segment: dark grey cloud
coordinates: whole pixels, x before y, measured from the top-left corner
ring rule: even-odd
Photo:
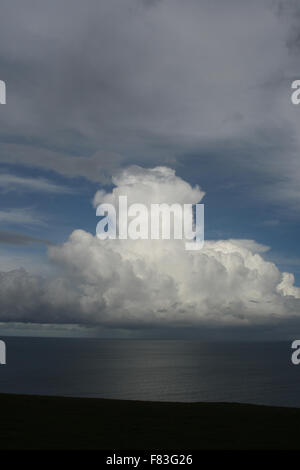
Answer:
[[[299,179],[298,153],[300,144],[297,136],[299,113],[290,103],[290,78],[298,72],[298,56],[289,52],[289,42],[295,29],[288,6],[292,9],[295,2],[285,2],[285,12],[280,12],[279,3],[271,1],[236,2],[182,1],[139,2],[135,0],[86,1],[72,0],[61,2],[4,0],[1,7],[0,30],[0,71],[8,86],[8,104],[1,111],[0,162],[26,165],[52,170],[69,177],[83,176],[88,179],[103,181],[118,168],[133,163],[151,166],[161,163],[184,164],[184,154],[199,149],[199,167],[205,160],[202,156],[208,141],[215,145],[216,150],[222,152],[221,144],[225,141],[234,154],[239,153],[241,173],[249,172],[255,180],[258,164],[266,179],[272,179],[273,189],[284,180],[296,190]],[[261,145],[262,155],[244,153],[248,142],[260,142],[262,129],[268,129],[268,145]],[[234,167],[236,158],[227,153],[219,168],[220,173]],[[287,201],[295,197],[295,190],[288,192],[284,188],[278,189],[278,199]],[[279,131],[289,137],[282,141],[280,157],[276,151]],[[212,156],[209,164],[213,170],[216,164]]]
[[[69,194],[73,192],[70,188],[56,184],[50,181],[43,178],[37,178],[23,177],[9,173],[2,173],[0,176],[0,191],[5,193],[13,191],[22,192],[34,192],[58,194]]]

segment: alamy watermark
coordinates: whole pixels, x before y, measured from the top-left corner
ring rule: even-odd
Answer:
[[[0,340],[0,365],[5,365],[6,363],[6,343],[2,340]]]
[[[0,80],[0,104],[6,104],[6,83],[2,80]]]
[[[291,362],[295,365],[299,365],[300,363],[300,340],[294,340],[291,346],[292,350],[293,348],[294,350],[291,356]]]
[[[99,240],[114,239],[149,240],[168,240],[172,239],[176,240],[185,239],[185,250],[200,250],[204,244],[204,204],[182,204],[175,203],[170,205],[165,203],[157,204],[151,204],[150,208],[144,204],[138,203],[134,203],[128,206],[127,196],[119,196],[118,200],[117,209],[113,204],[107,203],[100,204],[97,208],[96,215],[101,217],[96,228],[96,235]]]

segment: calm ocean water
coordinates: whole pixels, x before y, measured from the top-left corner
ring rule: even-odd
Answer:
[[[292,366],[290,343],[206,343],[194,341],[163,340],[122,340],[39,338],[6,338],[7,350],[7,365],[0,367],[0,392],[128,399],[169,401],[228,401],[293,406],[300,407],[300,366]]]

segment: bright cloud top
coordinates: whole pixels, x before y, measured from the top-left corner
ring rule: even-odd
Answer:
[[[50,323],[77,323],[120,327],[175,326],[210,326],[260,324],[292,318],[298,315],[300,304],[300,289],[294,286],[293,274],[281,273],[274,264],[263,259],[263,253],[269,248],[250,240],[232,240],[206,241],[202,250],[193,252],[184,250],[184,240],[99,240],[93,235],[82,230],[75,230],[64,245],[49,247],[49,258],[60,270],[60,276],[54,279],[44,280],[19,269],[0,274],[0,321]],[[98,191],[95,196],[94,203],[106,202],[115,203],[120,195],[127,195],[129,203],[198,203],[205,194],[198,186],[194,187],[177,176],[172,169],[164,167],[149,169],[131,166],[114,178],[115,188],[110,192]]]

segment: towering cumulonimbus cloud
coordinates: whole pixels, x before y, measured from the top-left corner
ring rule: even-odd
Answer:
[[[263,255],[269,248],[252,240],[230,240],[205,241],[203,249],[196,251],[185,251],[184,240],[99,240],[95,235],[79,229],[74,231],[63,245],[48,246],[48,254],[51,262],[55,264],[60,275],[53,279],[41,279],[20,269],[0,274],[0,321],[10,321],[44,323],[69,323],[98,325],[114,327],[181,326],[193,326],[252,325],[282,321],[298,316],[300,305],[300,289],[294,286],[294,276],[289,273],[281,273],[274,264],[263,259]],[[204,193],[198,186],[194,187],[176,175],[173,169],[165,167],[146,169],[139,167],[129,167],[118,174],[113,181],[115,186],[111,192],[100,191],[95,194],[94,205],[103,202],[117,204],[119,195],[127,195],[129,204],[139,202],[148,206],[152,203],[165,203],[194,204],[202,200]]]

